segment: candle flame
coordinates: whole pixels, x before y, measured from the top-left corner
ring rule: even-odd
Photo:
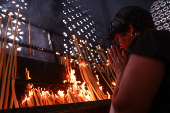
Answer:
[[[67,81],[68,80],[63,80],[63,83],[66,83]]]
[[[75,36],[75,35],[72,35],[73,39],[77,38]]]
[[[64,95],[64,91],[60,91],[59,89],[58,93],[62,98]]]
[[[60,53],[58,52],[56,52],[56,55],[60,55]]]
[[[116,83],[114,82],[112,82],[112,85],[116,86]]]
[[[30,73],[27,69],[26,67],[25,70],[26,80],[27,80],[31,79],[30,74]]]
[[[108,91],[107,90],[108,99],[111,99],[111,97]]]
[[[102,90],[102,86],[100,86],[99,89]]]

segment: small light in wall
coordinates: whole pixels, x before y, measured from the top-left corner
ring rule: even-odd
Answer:
[[[63,32],[63,34],[66,38],[67,37],[67,33],[65,32]]]
[[[64,19],[63,22],[64,24],[68,24],[67,23]]]
[[[5,18],[5,16],[6,15],[2,14],[1,15]]]
[[[87,20],[88,20],[87,16],[86,19]]]
[[[68,12],[70,12],[72,11],[68,9]]]
[[[65,13],[67,12],[63,11],[64,14],[67,14]]]
[[[72,25],[73,28],[76,28],[75,25]]]
[[[71,21],[71,18],[68,17],[68,20]]]
[[[19,7],[19,4],[17,4],[16,7]]]
[[[73,19],[76,19],[74,18],[76,17],[72,16]]]
[[[84,24],[82,23],[84,22],[80,21],[81,24]]]
[[[19,34],[24,34],[23,30],[22,32],[19,32]]]
[[[77,17],[80,17],[78,16],[80,15],[76,14]]]
[[[8,10],[3,9],[2,12],[6,12]]]
[[[86,19],[83,19],[84,22],[86,22]]]
[[[19,47],[18,46],[17,51],[21,51],[21,47]]]

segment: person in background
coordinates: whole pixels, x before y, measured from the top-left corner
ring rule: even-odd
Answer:
[[[110,26],[109,30],[110,32],[108,38],[114,40],[115,44],[110,47],[108,58],[110,63],[117,77],[115,90],[112,96],[112,102],[110,112],[114,113],[170,113],[170,32],[163,30],[154,30],[154,25],[153,20],[149,12],[137,6],[128,6],[120,9],[115,16],[113,21]]]

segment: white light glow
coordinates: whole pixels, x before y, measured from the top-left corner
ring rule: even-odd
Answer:
[[[23,36],[19,36],[22,40],[23,40]]]
[[[67,33],[65,32],[63,32],[63,34],[66,38],[67,37]]]
[[[11,35],[11,33],[7,32],[7,35]]]
[[[8,10],[3,9],[2,12],[6,12]]]
[[[10,43],[7,44],[10,46],[12,46],[12,44]]]
[[[75,25],[72,25],[73,28],[76,28]]]
[[[19,7],[19,4],[17,4],[16,7]]]
[[[79,17],[77,13],[76,15],[78,17]]]
[[[2,14],[1,15],[5,18],[5,16],[6,15]]]
[[[68,24],[67,23],[64,19],[63,22],[64,24]]]
[[[72,16],[73,19],[76,19],[74,18],[76,17]]]
[[[24,34],[23,30],[22,32],[19,32],[19,34]]]
[[[80,21],[81,24],[84,24],[82,23],[84,22]]]
[[[67,14],[65,13],[67,12],[63,11],[64,14]]]
[[[18,22],[18,25],[21,25],[21,22]]]
[[[70,20],[72,19],[68,18],[69,21],[72,21]]]
[[[72,31],[72,28],[70,27],[67,28],[71,31]]]
[[[78,35],[81,35],[80,31],[77,31]]]
[[[80,25],[77,21],[77,25],[80,26]]]
[[[19,47],[18,46],[17,51],[21,51],[21,47]]]

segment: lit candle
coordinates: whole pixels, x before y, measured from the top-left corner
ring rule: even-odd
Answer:
[[[53,92],[52,91],[51,98],[52,96],[53,105],[55,105],[55,101]]]
[[[2,40],[2,26],[1,28],[2,21],[2,17],[0,17],[0,28],[1,32],[0,30],[1,34],[1,43],[0,54],[1,56],[2,47],[2,43],[3,45]]]
[[[43,106],[43,102],[41,96],[39,88],[38,88],[37,92],[39,100],[40,100],[40,105]]]
[[[2,17],[0,17],[0,29],[2,30],[1,23],[2,25]],[[2,33],[2,32],[1,30],[1,35]]]
[[[5,38],[4,47],[2,53],[0,64],[0,73],[2,73],[2,67],[5,67],[3,66],[4,64],[3,63],[5,59],[6,61],[6,50],[7,38],[7,34],[11,19],[11,15],[9,13],[9,17],[6,29]],[[5,74],[2,74],[2,80],[3,78],[1,86],[1,90],[0,99],[1,97],[0,102],[0,109],[2,109],[3,101],[5,92],[5,88],[6,82],[7,73],[3,73]],[[1,79],[1,75],[0,77]]]
[[[40,106],[40,104],[38,100],[37,94],[35,93],[35,89],[33,87],[33,94],[35,98],[36,104],[34,105],[39,106]]]
[[[30,50],[30,55],[31,53],[31,30],[30,21],[29,23],[29,27],[28,25],[29,33],[29,38]]]
[[[30,102],[30,98],[27,98],[26,101],[27,103],[27,107],[30,107],[31,106]]]

